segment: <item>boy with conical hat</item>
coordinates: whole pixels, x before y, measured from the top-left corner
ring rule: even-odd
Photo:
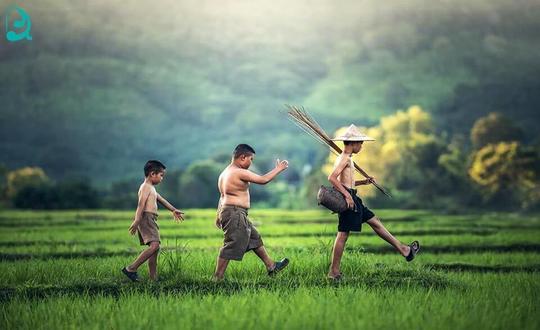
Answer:
[[[398,252],[405,257],[406,261],[412,261],[420,247],[418,241],[414,241],[410,245],[406,245],[397,240],[384,226],[371,210],[364,205],[361,199],[357,196],[355,186],[375,183],[375,179],[371,177],[365,180],[354,181],[354,164],[351,156],[360,152],[364,141],[374,141],[374,139],[360,132],[355,125],[351,125],[343,134],[331,140],[336,141],[343,141],[344,147],[342,152],[335,161],[333,171],[328,177],[329,182],[345,197],[348,206],[347,210],[338,214],[339,223],[337,236],[333,248],[331,265],[328,275],[330,279],[337,280],[341,280],[340,264],[346,242],[351,231],[361,231],[362,223],[366,223],[383,239],[395,247]]]

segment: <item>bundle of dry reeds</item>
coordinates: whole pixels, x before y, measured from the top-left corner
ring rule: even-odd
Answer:
[[[297,126],[309,135],[324,145],[329,147],[332,152],[337,155],[341,154],[342,150],[326,133],[313,117],[302,107],[286,105],[288,118]],[[391,197],[391,195],[381,186],[377,183],[373,182],[374,186],[386,196]],[[370,178],[370,176],[354,162],[354,166],[357,171],[366,178]]]

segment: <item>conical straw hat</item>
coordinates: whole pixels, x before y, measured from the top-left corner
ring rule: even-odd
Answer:
[[[351,124],[347,130],[341,135],[334,138],[333,141],[374,141],[376,140],[360,132],[358,128],[353,124]]]

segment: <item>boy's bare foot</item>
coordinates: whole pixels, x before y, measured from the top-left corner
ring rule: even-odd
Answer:
[[[213,276],[212,277],[212,282],[217,283],[223,282],[224,281],[224,277],[219,277],[215,275]]]

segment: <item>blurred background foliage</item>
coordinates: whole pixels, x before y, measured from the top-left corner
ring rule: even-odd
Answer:
[[[289,159],[291,166],[277,182],[264,187],[253,187],[254,205],[269,207],[302,208],[314,207],[314,193],[326,180],[331,160],[326,149],[312,141],[278,113],[285,103],[304,105],[331,134],[353,123],[363,128],[378,141],[367,143],[356,161],[394,194],[389,200],[368,186],[359,191],[376,207],[441,208],[457,211],[463,208],[537,209],[540,197],[538,185],[540,94],[540,2],[529,0],[514,2],[498,0],[408,1],[232,1],[183,1],[161,0],[152,2],[68,1],[43,0],[38,2],[16,1],[32,16],[32,42],[8,43],[3,37],[0,43],[0,188],[3,207],[40,208],[134,208],[145,160],[158,158],[168,166],[166,178],[158,191],[181,207],[215,207],[218,200],[216,182],[219,171],[228,163],[232,149],[239,143],[250,143],[257,151],[255,171],[269,171],[277,157]],[[13,2],[0,0],[0,11]]]

